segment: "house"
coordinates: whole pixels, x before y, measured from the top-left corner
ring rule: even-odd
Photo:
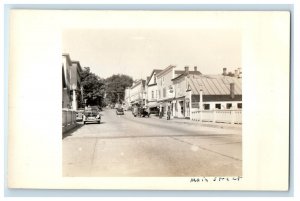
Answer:
[[[196,75],[201,76],[199,75],[203,75],[197,70],[197,66],[194,67],[194,71],[190,71],[188,66],[185,66],[185,70],[176,74],[177,76],[174,78],[172,80],[175,92],[175,94],[173,102],[172,112],[172,116],[180,118],[189,118],[190,116],[190,110],[191,106],[189,97],[189,93],[186,82],[185,81],[188,77]]]
[[[62,57],[62,131],[65,132],[77,126],[76,119],[76,111],[78,108],[78,103],[81,98],[82,102],[82,95],[83,93],[81,85],[80,73],[82,70],[80,63],[77,61],[72,61],[70,58],[69,54],[63,54]]]
[[[146,95],[145,86],[146,80],[141,79],[136,81],[135,81],[130,89],[129,93],[130,95],[130,105],[132,106],[136,105],[137,106],[145,106],[146,102]]]
[[[176,90],[174,89],[174,85],[173,80],[174,78],[190,74],[193,75],[200,75],[202,74],[198,71],[196,66],[194,67],[194,71],[189,71],[189,67],[187,66],[186,65],[185,70],[175,70],[176,66],[171,65],[166,68],[157,74],[157,85],[158,95],[157,102],[159,103],[160,111],[163,115],[164,116],[169,109],[172,113],[172,117],[175,111],[176,101],[175,99],[176,95]]]
[[[82,103],[83,102],[82,97],[83,99],[82,93],[83,95],[83,89],[81,85],[81,80],[80,73],[82,72],[82,68],[79,61],[72,61],[71,71],[70,80],[71,89],[72,95],[71,94],[72,100],[72,108],[73,110],[77,110],[78,108],[78,103],[80,99]]]
[[[146,90],[147,94],[146,99],[146,106],[149,108],[151,113],[158,113],[159,104],[157,102],[158,96],[157,79],[157,74],[161,72],[163,70],[158,69],[154,69],[151,74],[147,80],[146,85]]]
[[[182,75],[177,77],[172,80],[174,84],[176,93],[175,96],[176,104],[175,102],[174,116],[180,118],[190,118],[191,112],[194,110],[201,110],[238,109],[242,109],[242,79],[234,76],[233,77],[224,75],[192,75]]]
[[[78,108],[78,102],[81,98],[82,90],[81,84],[80,73],[82,70],[80,63],[80,62],[71,60],[69,54],[63,54],[62,57],[62,89],[63,93],[62,100],[62,108],[67,108],[75,110],[79,109]]]

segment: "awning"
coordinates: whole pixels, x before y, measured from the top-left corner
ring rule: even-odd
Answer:
[[[150,102],[146,105],[150,108],[158,107],[161,105],[159,103],[155,102]]]

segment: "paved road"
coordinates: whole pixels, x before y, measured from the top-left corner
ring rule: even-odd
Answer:
[[[190,125],[153,117],[147,118],[143,118],[133,117],[130,112],[125,112],[125,115],[119,116],[115,115],[115,110],[104,110],[101,124],[92,124],[82,125],[77,129],[63,138],[63,176],[154,176],[188,176],[192,177],[201,176],[242,176],[242,139],[241,130],[235,129],[234,130],[208,127],[203,127],[193,124]]]

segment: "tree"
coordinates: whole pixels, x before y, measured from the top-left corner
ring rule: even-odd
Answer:
[[[119,103],[123,101],[124,99],[125,93],[125,89],[128,87],[132,86],[133,81],[132,77],[131,77],[127,75],[119,74],[117,75],[113,75],[105,80],[106,86],[106,96],[108,103]]]
[[[83,89],[83,100],[86,100],[86,104],[89,105],[96,105],[103,106],[104,101],[103,100],[105,92],[105,80],[103,79],[91,72],[89,67],[84,67],[84,69],[81,73],[81,82]],[[84,104],[85,103],[80,102],[81,108]]]

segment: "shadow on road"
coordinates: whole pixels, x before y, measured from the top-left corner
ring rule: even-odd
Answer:
[[[69,136],[72,136],[72,133],[83,126],[83,124],[78,124],[77,126],[70,130],[62,134],[62,139],[63,139]]]

